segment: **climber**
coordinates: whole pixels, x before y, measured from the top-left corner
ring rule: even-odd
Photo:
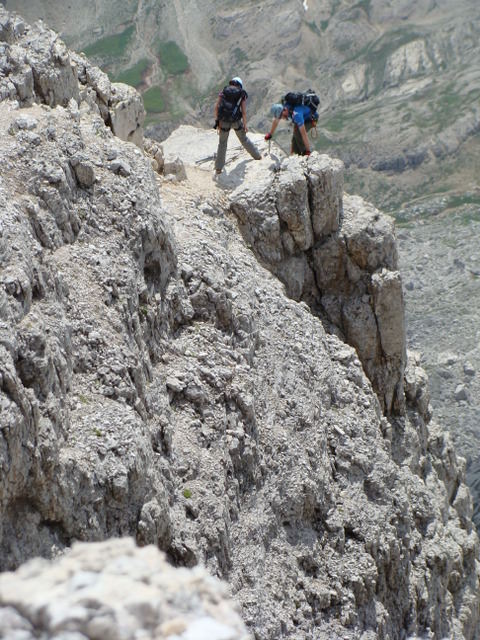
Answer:
[[[281,119],[291,119],[294,125],[291,143],[291,154],[306,155],[310,155],[311,151],[308,133],[317,124],[318,116],[314,105],[304,104],[293,105],[287,101],[282,104],[273,104],[270,111],[273,119],[270,132],[265,135],[265,140],[270,140],[274,134],[277,127]],[[296,94],[287,94],[287,97]]]
[[[257,148],[247,135],[246,101],[248,96],[246,92],[243,88],[243,81],[238,77],[234,77],[224,89],[220,92],[214,108],[215,123],[214,128],[218,130],[219,136],[218,146],[215,163],[215,171],[217,175],[221,173],[225,164],[227,145],[230,129],[233,129],[241,143],[246,150],[254,159],[258,160],[262,157]]]

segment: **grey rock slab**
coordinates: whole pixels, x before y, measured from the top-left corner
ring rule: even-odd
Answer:
[[[96,637],[133,640],[141,635],[158,638],[175,637],[193,640],[208,638],[215,640],[246,640],[250,637],[234,603],[229,600],[225,586],[200,567],[189,570],[172,567],[155,547],[136,548],[133,540],[124,538],[95,544],[77,544],[64,556],[50,563],[38,559],[32,561],[13,574],[0,576],[0,617],[3,632],[11,639],[32,639],[40,633],[63,640],[81,640]]]

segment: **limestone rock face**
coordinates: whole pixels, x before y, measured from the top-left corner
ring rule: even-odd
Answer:
[[[77,543],[66,555],[50,563],[44,560],[32,560],[13,574],[0,575],[0,618],[2,622],[1,637],[33,640],[38,637],[80,639],[91,638],[134,640],[142,636],[154,639],[173,638],[223,640],[248,640],[249,636],[237,610],[228,599],[226,588],[200,567],[190,570],[172,567],[155,547],[136,548],[131,539],[120,539],[88,545]]]
[[[79,539],[102,539],[109,529],[118,535],[136,532],[146,542],[169,536],[169,520],[162,480],[152,463],[154,454],[144,422],[148,414],[147,384],[151,374],[142,327],[146,319],[139,308],[162,295],[175,264],[174,241],[161,212],[155,178],[146,159],[135,146],[121,144],[95,112],[82,116],[74,109],[32,107],[16,111],[3,102],[0,126],[3,143],[0,153],[3,171],[0,189],[2,216],[1,326],[3,471],[2,492],[2,566],[11,568],[33,553],[48,554],[53,544],[62,547],[70,536]],[[137,175],[133,184],[120,171],[115,171],[111,158]]]
[[[480,633],[478,539],[471,522],[471,500],[464,482],[464,462],[457,458],[448,436],[424,409],[425,381],[413,358],[407,374],[407,411],[387,415],[400,399],[404,342],[392,222],[365,203],[343,195],[341,165],[321,156],[283,161],[278,151],[254,162],[239,147],[230,147],[225,175],[212,182],[210,158],[218,143],[215,132],[185,128],[159,149],[149,148],[156,161],[179,157],[187,179],[179,181],[154,172],[151,157],[115,136],[100,111],[99,93],[109,94],[102,75],[92,70],[84,101],[52,106],[42,103],[19,108],[18,98],[0,103],[0,566],[10,570],[36,555],[54,557],[78,540],[89,542],[130,535],[141,545],[157,544],[173,564],[193,568],[199,564],[228,582],[231,595],[240,603],[243,619],[257,640],[292,638],[300,640],[399,640],[409,636],[474,640]],[[24,617],[44,595],[36,591],[18,611],[9,585],[38,570],[30,566],[15,577],[2,577],[0,626],[31,634],[37,619]],[[61,635],[79,640],[107,637],[103,627],[85,628],[85,605],[64,616],[65,609],[40,608],[39,625],[69,623]],[[138,632],[146,617],[153,626],[158,620],[144,579],[139,610],[128,600],[122,611]],[[96,564],[54,593],[68,592],[88,581],[102,583]],[[242,183],[234,213],[227,190]],[[178,625],[163,634],[198,638]],[[122,565],[100,550],[112,572]],[[347,330],[358,343],[358,351],[344,341]]]
[[[0,23],[1,71],[0,94],[2,98],[17,99],[23,103],[30,103],[34,98],[51,106],[61,104],[65,106],[72,97],[77,98],[79,93],[76,71],[69,52],[61,40],[52,32],[39,25],[36,29],[31,30],[20,17],[8,13],[0,6]]]
[[[260,257],[286,285],[287,293],[296,300],[303,300],[327,319],[356,350],[386,413],[402,413],[405,408],[403,385],[405,361],[405,340],[404,309],[401,278],[397,270],[397,255],[393,221],[356,196],[343,198],[343,168],[341,162],[313,153],[308,160],[297,156],[285,159],[275,172],[256,171],[251,180],[240,185],[231,196],[232,209],[238,217],[245,237]]]
[[[137,146],[141,146],[143,142],[143,122],[145,117],[145,113],[141,96],[135,89],[124,84],[117,84],[112,85],[112,91],[109,103],[109,111],[112,130],[115,135],[123,140],[135,143]]]
[[[17,100],[21,106],[29,106],[34,102],[46,104],[52,107],[60,105],[65,107],[72,100],[79,104],[84,101],[97,107],[103,119],[122,140],[130,141],[141,147],[143,140],[143,123],[145,115],[141,96],[131,87],[121,84],[111,84],[107,75],[89,63],[85,57],[69,51],[56,33],[47,28],[40,22],[33,26],[29,26],[18,16],[8,13],[0,5],[0,99]]]

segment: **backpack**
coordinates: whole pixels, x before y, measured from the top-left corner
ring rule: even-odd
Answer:
[[[236,86],[228,85],[222,91],[220,95],[220,101],[218,109],[218,119],[227,122],[235,122],[241,119],[242,115],[241,110],[241,103],[243,99],[247,97],[247,93],[242,89]]]
[[[316,111],[319,105],[320,101],[318,97],[312,89],[308,89],[307,91],[303,92],[290,92],[285,95],[282,99],[282,103],[283,105],[287,104],[291,106],[297,106],[302,105],[307,106],[314,112]]]

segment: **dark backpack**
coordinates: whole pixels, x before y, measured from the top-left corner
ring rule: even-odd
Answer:
[[[236,86],[228,85],[223,90],[220,95],[220,101],[218,111],[218,119],[227,122],[235,122],[241,119],[242,115],[241,108],[241,101],[247,97],[246,91]]]
[[[283,105],[287,104],[294,107],[301,105],[307,106],[314,112],[316,111],[319,105],[320,101],[318,97],[312,89],[308,89],[307,91],[303,92],[290,92],[285,95],[282,99],[282,103]]]

